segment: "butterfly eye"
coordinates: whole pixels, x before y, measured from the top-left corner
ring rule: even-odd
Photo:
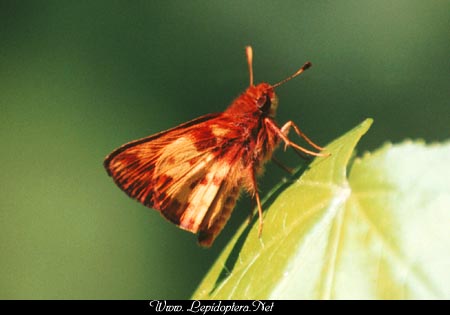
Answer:
[[[262,112],[268,112],[271,106],[271,101],[269,97],[266,96],[268,95],[263,95],[257,99],[257,105]]]

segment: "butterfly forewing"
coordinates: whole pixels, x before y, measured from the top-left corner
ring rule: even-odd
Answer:
[[[147,206],[158,210],[168,219],[182,228],[195,233],[200,232],[204,245],[210,244],[226,222],[224,212],[230,213],[240,192],[237,183],[242,172],[238,172],[239,165],[236,161],[240,155],[240,146],[233,142],[234,138],[238,137],[239,133],[219,128],[227,118],[219,114],[213,114],[204,116],[173,129],[142,139],[127,144],[117,149],[106,158],[105,163],[106,168],[118,186],[130,196]]]

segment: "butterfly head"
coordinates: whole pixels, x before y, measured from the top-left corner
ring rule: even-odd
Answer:
[[[272,117],[274,117],[276,113],[276,110],[278,106],[278,98],[274,91],[273,87],[267,83],[261,83],[255,86],[253,85],[247,89],[246,94],[252,98],[252,102],[261,115]]]
[[[278,106],[278,99],[274,91],[275,88],[296,77],[302,73],[306,70],[311,67],[311,63],[307,62],[298,70],[294,74],[275,84],[271,85],[267,83],[261,83],[255,86],[253,83],[253,66],[252,68],[253,52],[251,46],[247,46],[246,49],[247,60],[249,71],[250,85],[245,94],[251,97],[255,105],[259,111],[262,115],[266,115],[270,117],[274,117]]]

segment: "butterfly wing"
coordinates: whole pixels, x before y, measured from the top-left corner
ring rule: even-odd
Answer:
[[[233,163],[239,158],[239,145],[232,145],[234,139],[239,138],[239,132],[222,128],[228,125],[223,114],[210,114],[201,117],[169,130],[138,140],[128,143],[112,152],[105,160],[104,164],[108,174],[112,176],[117,185],[131,197],[137,200],[146,206],[159,210],[165,217],[182,228],[195,233],[200,232],[199,240],[202,245],[210,245],[215,237],[220,231],[228,218],[231,211],[239,194],[238,178],[240,173],[238,163]]]

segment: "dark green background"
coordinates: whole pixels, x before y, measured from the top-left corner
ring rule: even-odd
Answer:
[[[422,138],[429,142],[448,139],[450,122],[450,1],[354,1],[119,1],[0,1],[0,188],[0,298],[141,298],[188,298],[235,229],[246,217],[251,204],[246,197],[240,202],[229,224],[210,250],[197,247],[195,236],[179,229],[162,219],[159,214],[132,201],[114,185],[102,167],[103,157],[120,144],[166,129],[203,114],[223,110],[249,83],[243,46],[250,44],[254,47],[255,80],[275,83],[290,74],[309,59],[315,65],[308,72],[277,90],[280,100],[278,122],[294,119],[318,144],[325,144],[368,117],[375,118],[375,124],[360,145],[360,149],[374,149],[387,141]],[[261,184],[262,195],[270,189],[284,174],[270,165]],[[276,156],[291,166],[300,163],[295,155],[279,151]]]

